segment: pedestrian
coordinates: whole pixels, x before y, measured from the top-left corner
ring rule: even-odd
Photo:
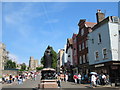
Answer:
[[[91,82],[90,87],[94,88],[93,87],[95,86],[96,88],[96,79],[97,79],[95,75],[93,73],[91,77]]]
[[[75,84],[77,84],[78,75],[77,77],[76,73],[73,77]]]
[[[105,85],[106,78],[105,74],[102,74],[102,85]]]
[[[101,84],[100,81],[100,77],[101,79],[100,75],[96,75],[97,79],[96,80],[96,85],[100,85]]]
[[[81,74],[79,72],[78,77],[78,83],[81,84]]]
[[[67,83],[68,79],[68,74],[65,74],[65,80]]]
[[[12,83],[12,75],[10,73],[9,78],[9,83]]]
[[[34,81],[36,81],[36,76],[38,75],[34,74]]]
[[[58,88],[62,87],[61,86],[61,78],[59,73],[57,77]]]

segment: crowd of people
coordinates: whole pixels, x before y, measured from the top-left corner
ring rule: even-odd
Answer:
[[[106,75],[102,73],[103,74],[92,74],[91,77],[91,85],[89,86],[94,87],[96,87],[98,85],[108,85],[108,84],[112,86],[112,83],[110,82],[109,75]]]
[[[107,84],[112,85],[109,78],[109,75],[105,74],[101,73],[103,74],[91,73],[90,76],[86,77],[88,76],[83,76],[79,73],[80,74],[75,74],[73,75],[74,83],[78,84],[76,83],[80,84],[83,83],[84,80],[82,79],[85,78],[83,79],[87,78],[86,81],[87,79],[90,83],[91,88],[92,87],[96,87],[98,85],[109,85]]]
[[[16,75],[12,74],[14,75],[10,74],[7,74],[2,76],[2,80],[1,83],[4,84],[10,84],[16,82],[19,84],[23,84],[24,81],[28,79],[35,80],[36,80],[36,76],[40,73],[36,72],[24,72],[21,74]]]

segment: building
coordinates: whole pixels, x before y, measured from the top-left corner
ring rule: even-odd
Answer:
[[[0,43],[0,70],[4,70],[5,69],[5,65],[9,57],[8,58],[8,53],[10,52],[6,51],[6,48],[5,43],[4,45],[1,41]]]
[[[120,27],[119,29],[120,25],[120,19],[118,17],[114,16],[110,16],[106,18],[104,18],[104,14],[99,10],[96,15],[97,15],[97,24],[92,28],[93,32],[89,33],[88,43],[89,47],[89,60],[90,70],[93,71],[94,71],[100,74],[103,73],[109,74],[111,81],[114,82],[116,78],[120,77]],[[98,19],[102,19],[103,20],[98,20]]]
[[[36,67],[40,66],[38,64],[38,60],[34,60],[34,57],[31,56],[29,62],[29,69],[32,70],[36,70]]]
[[[78,62],[77,49],[77,34],[73,34],[72,38],[73,42],[73,46],[72,53],[73,57],[72,55],[73,59],[73,68],[74,66],[73,70],[74,72],[72,73],[78,73]]]
[[[84,75],[84,74],[88,74],[89,72],[89,66],[88,51],[88,33],[93,31],[92,30],[91,28],[97,23],[88,22],[87,23],[85,19],[81,19],[78,24],[79,28],[79,31],[77,37],[77,52],[78,56],[77,54],[78,58],[78,60],[79,66],[78,64],[79,71],[80,73]]]
[[[68,72],[68,79],[69,77],[68,81],[74,81],[73,78],[73,51],[72,53],[73,46],[73,42],[72,38],[68,38],[67,41],[66,54],[67,52],[67,62],[65,67],[66,69],[67,74]]]
[[[64,58],[64,49],[60,49],[58,53],[57,60],[57,72],[60,72],[62,68],[61,68],[63,64]]]
[[[68,58],[66,51],[67,45],[65,43],[64,50],[63,56],[64,58],[62,62],[63,67],[67,62],[67,56]]]
[[[73,65],[73,57],[72,52],[73,46],[72,47],[73,43],[73,42],[72,38],[68,38],[67,40],[67,44],[66,51],[68,57],[67,58],[67,64],[69,65]]]

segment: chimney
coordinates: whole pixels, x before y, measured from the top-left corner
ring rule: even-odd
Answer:
[[[102,10],[98,9],[96,15],[97,19],[97,23],[102,22],[100,21],[104,20],[105,16],[105,14],[100,11]]]

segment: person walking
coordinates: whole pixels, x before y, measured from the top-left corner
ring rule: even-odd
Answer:
[[[76,85],[77,83],[78,75],[77,77],[76,73],[73,77],[73,78],[75,82]]]
[[[61,78],[59,73],[57,77],[58,88],[62,87],[61,86]]]
[[[12,83],[12,75],[10,73],[9,78],[9,83]]]
[[[97,79],[95,75],[93,73],[91,77],[91,82],[90,87],[94,88],[93,87],[95,86],[96,88],[96,79]]]
[[[81,84],[81,74],[79,72],[78,77],[78,83]]]
[[[68,74],[65,74],[65,80],[67,83],[68,79]]]
[[[106,78],[105,74],[102,74],[102,85],[105,85]]]

